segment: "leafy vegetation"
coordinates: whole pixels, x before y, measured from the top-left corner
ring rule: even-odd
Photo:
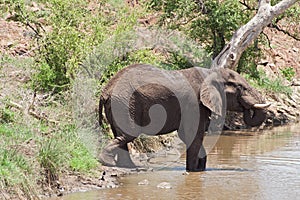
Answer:
[[[42,179],[39,174],[40,173],[45,176],[46,184],[53,185],[59,178],[62,172],[67,171],[75,171],[83,173],[88,173],[92,170],[97,168],[99,164],[96,159],[82,142],[76,133],[76,130],[67,126],[50,136],[45,134],[53,129],[47,125],[38,123],[39,124],[30,124],[30,127],[22,123],[9,124],[7,123],[0,124],[0,135],[1,139],[0,146],[0,189],[9,188],[13,191],[18,192],[23,192],[19,195],[24,195],[29,197],[35,195],[38,182],[38,179]]]
[[[254,87],[259,88],[260,88],[266,91],[266,92],[277,93],[277,94],[282,93],[287,95],[291,95],[292,94],[292,90],[290,86],[286,85],[284,85],[284,79],[283,77],[269,78],[264,71],[260,70],[257,72],[259,73],[258,76],[260,78],[254,79],[250,76],[248,74],[244,74],[245,77]]]
[[[21,154],[20,154],[18,149],[6,149],[2,147],[0,147],[0,188],[8,188],[13,192],[14,192],[21,196],[22,195],[29,197],[35,194],[34,193],[32,186],[34,184],[31,182],[29,177],[32,175],[31,168],[29,163],[27,159]],[[18,188],[22,188],[24,194],[21,193],[21,191],[18,191]],[[31,193],[29,192],[30,190],[33,194],[29,194]]]
[[[296,74],[295,69],[291,67],[285,67],[287,68],[280,69],[280,70],[282,74],[288,81],[292,81],[292,80]]]
[[[187,0],[183,1],[167,0],[165,1],[151,0],[148,4],[149,9],[151,9],[162,12],[160,20],[160,24],[169,28],[183,31],[188,35],[203,44],[206,50],[213,58],[218,55],[225,45],[231,38],[234,31],[247,22],[253,17],[257,9],[258,3],[257,1],[234,1],[230,0],[218,1],[217,0],[201,1]],[[254,43],[254,44],[245,51],[240,59],[237,70],[240,73],[245,73],[249,74],[251,78],[258,80],[261,78],[256,66],[262,55],[261,50],[258,46],[266,43],[267,38],[260,36]],[[296,26],[294,22],[299,21],[300,11],[298,4],[294,6],[274,20],[272,25],[278,29],[299,40],[299,33],[291,28]],[[284,22],[284,24],[291,24],[286,31],[280,28],[280,22]],[[279,2],[279,0],[272,1],[272,5]]]
[[[180,1],[174,1],[170,0],[166,1],[160,1],[152,0],[149,4],[150,8],[157,10],[161,10],[163,13],[161,19],[162,24],[174,29],[182,29],[193,38],[199,40],[201,44],[205,44],[206,49],[213,57],[217,56],[224,46],[226,41],[230,39],[234,31],[243,24],[248,21],[253,14],[253,11],[246,9],[243,11],[243,6],[237,1],[226,0],[221,2],[213,0],[200,2],[192,0]]]

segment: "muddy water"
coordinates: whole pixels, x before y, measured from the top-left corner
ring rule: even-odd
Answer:
[[[152,172],[132,175],[119,179],[122,185],[118,188],[114,189],[106,189],[82,193],[77,193],[66,196],[60,199],[67,200],[79,200],[121,199],[125,200],[138,199],[256,199],[261,200],[270,199],[300,199],[300,124],[292,126],[276,128],[266,131],[261,131],[257,133],[249,132],[227,132],[227,135],[221,136],[217,143],[208,156],[207,171],[203,172],[186,174],[184,176],[185,169],[184,165],[185,161],[184,155],[178,160],[163,168],[157,168]],[[160,189],[156,186],[162,182],[167,182],[171,184],[172,189]],[[149,185],[138,185],[138,183],[146,178],[149,182]]]

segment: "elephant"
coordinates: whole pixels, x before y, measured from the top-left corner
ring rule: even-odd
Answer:
[[[206,162],[207,156],[203,144],[205,132],[212,120],[218,118],[223,120],[215,120],[217,126],[223,126],[224,119],[227,110],[238,112],[243,112],[243,117],[245,124],[252,127],[261,125],[266,120],[266,109],[270,104],[266,103],[263,97],[258,91],[251,87],[243,77],[236,72],[227,68],[211,69],[196,67],[178,70],[166,70],[147,64],[135,64],[124,68],[114,75],[103,88],[100,96],[99,107],[99,121],[102,125],[103,117],[103,106],[106,118],[111,128],[114,138],[108,145],[104,147],[99,157],[100,162],[107,166],[127,167],[128,168],[136,166],[131,159],[128,150],[127,143],[131,142],[141,134],[154,135],[159,135],[177,131],[179,137],[186,145],[186,170],[191,172],[196,171],[204,171],[206,168]]]

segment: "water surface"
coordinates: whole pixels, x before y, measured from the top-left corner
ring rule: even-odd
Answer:
[[[300,124],[291,126],[274,128],[271,130],[260,131],[256,133],[251,132],[233,133],[229,132],[225,135],[221,136],[217,143],[208,156],[207,171],[203,172],[191,173],[187,175],[183,175],[185,171],[185,159],[184,155],[178,160],[174,160],[174,162],[166,166],[161,162],[169,156],[158,159],[155,166],[160,165],[165,167],[157,168],[152,172],[131,175],[120,179],[121,184],[120,188],[99,190],[82,193],[76,193],[65,196],[59,199],[66,200],[76,200],[87,199],[85,200],[116,199],[128,200],[135,199],[223,199],[255,199],[259,200],[274,199],[287,199],[291,200],[300,198]],[[160,189],[156,186],[162,182],[167,182],[171,184],[172,189]],[[149,185],[138,185],[138,183],[146,178],[149,182]]]

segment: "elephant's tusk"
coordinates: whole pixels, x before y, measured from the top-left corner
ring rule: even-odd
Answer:
[[[271,104],[269,103],[265,103],[267,104],[254,104],[253,107],[257,109],[264,109],[268,108]]]

